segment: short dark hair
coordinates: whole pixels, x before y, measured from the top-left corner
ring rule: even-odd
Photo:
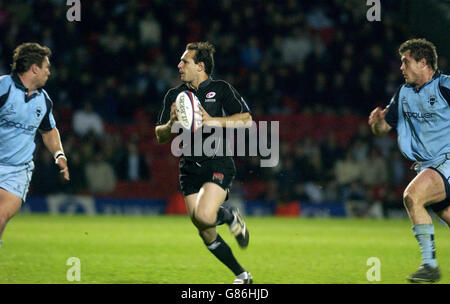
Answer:
[[[398,51],[400,55],[406,53],[409,49],[410,53],[410,56],[416,60],[416,61],[420,61],[421,59],[425,58],[427,65],[434,70],[437,70],[437,65],[438,57],[435,45],[431,42],[425,39],[421,38],[422,39],[412,39],[408,40],[401,44]]]
[[[32,65],[37,64],[40,68],[45,58],[51,56],[51,51],[48,47],[39,45],[38,43],[23,43],[14,49],[13,55],[12,72],[17,73],[23,73],[29,70]]]
[[[214,60],[213,55],[215,51],[214,47],[211,43],[207,41],[208,42],[194,42],[187,44],[186,49],[189,50],[195,50],[196,52],[194,56],[193,57],[194,62],[197,64],[200,62],[204,62],[205,66],[205,71],[207,75],[211,75],[213,71],[214,67]]]

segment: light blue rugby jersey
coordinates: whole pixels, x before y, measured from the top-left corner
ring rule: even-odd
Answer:
[[[19,165],[27,163],[32,160],[35,147],[34,141],[37,129],[48,131],[54,128],[56,125],[52,112],[52,102],[47,93],[44,89],[39,89],[33,92],[31,96],[27,97],[28,90],[16,74],[6,75],[0,77],[0,165]]]
[[[450,77],[441,73],[437,70],[432,79],[418,90],[414,86],[407,84],[402,85],[398,90],[387,107],[389,110],[385,118],[387,123],[392,127],[397,129],[399,147],[404,156],[413,161],[430,161],[437,160],[447,153],[450,153]]]

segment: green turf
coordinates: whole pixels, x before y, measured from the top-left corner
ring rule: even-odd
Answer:
[[[66,266],[68,257],[78,257],[81,262],[81,279],[80,283],[232,283],[234,275],[211,255],[198,236],[194,227],[185,216],[122,217],[118,216],[59,216],[18,214],[7,226],[3,239],[3,246],[0,250],[0,283],[67,283],[66,272],[72,266]],[[406,283],[405,277],[417,269],[421,261],[419,247],[412,233],[409,220],[323,219],[282,218],[270,217],[247,217],[247,222],[251,237],[249,249],[241,250],[225,226],[220,226],[219,231],[230,246],[241,264],[252,273],[255,283],[356,283],[361,284],[388,283]],[[436,222],[435,227],[437,255],[443,277],[440,283],[450,283],[450,237],[448,229]],[[381,262],[381,282],[369,282],[365,276],[369,268],[365,263],[369,257],[378,257]]]

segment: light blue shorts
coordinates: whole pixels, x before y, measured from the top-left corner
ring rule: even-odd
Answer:
[[[446,198],[441,202],[430,205],[430,208],[436,212],[438,212],[450,206],[450,152],[441,157],[437,160],[430,162],[421,162],[417,163],[416,171],[419,173],[425,169],[428,168],[432,169],[438,172],[442,178],[444,183],[446,194]]]
[[[16,166],[4,165],[0,164],[0,188],[2,188],[9,192],[14,194],[19,197],[25,202],[29,187],[34,167],[34,162],[30,161],[29,163],[22,165]]]

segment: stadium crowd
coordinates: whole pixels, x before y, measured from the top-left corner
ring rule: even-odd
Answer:
[[[316,202],[354,200],[389,200],[414,174],[397,150],[395,137],[374,138],[370,133],[366,122],[369,111],[377,105],[385,106],[403,80],[399,71],[398,45],[410,36],[404,25],[396,21],[397,3],[383,3],[383,22],[367,22],[365,2],[351,0],[302,2],[291,0],[280,2],[262,1],[157,1],[153,0],[107,1],[94,0],[82,5],[81,22],[68,22],[66,18],[67,5],[58,0],[0,0],[0,63],[0,74],[9,74],[12,51],[22,41],[35,41],[52,48],[52,76],[46,87],[54,102],[54,113],[61,132],[71,171],[71,182],[54,185],[58,173],[51,156],[38,141],[35,159],[36,167],[30,194],[43,195],[58,192],[104,195],[127,195],[117,193],[117,185],[124,182],[149,181],[158,187],[158,180],[169,183],[165,170],[176,170],[176,166],[163,166],[174,161],[167,148],[157,148],[153,133],[157,112],[167,90],[179,83],[177,64],[187,42],[209,39],[216,47],[214,77],[225,79],[236,87],[250,105],[254,120],[280,120],[280,162],[275,168],[260,168],[258,157],[236,158],[238,174],[233,191],[241,190],[244,199],[263,199],[284,202],[295,200]],[[448,71],[448,60],[440,54],[440,70]],[[169,181],[177,187],[176,171]]]

